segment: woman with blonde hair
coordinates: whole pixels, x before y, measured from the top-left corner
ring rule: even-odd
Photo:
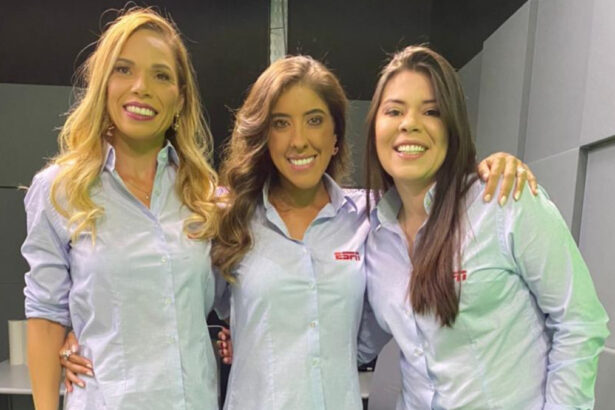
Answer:
[[[370,216],[372,227],[366,246],[367,294],[379,325],[394,337],[401,350],[402,391],[396,409],[468,409],[491,408],[514,409],[593,409],[597,359],[608,333],[606,312],[598,300],[589,272],[560,213],[541,188],[536,198],[526,196],[503,208],[480,200],[484,185],[475,175],[475,153],[460,82],[453,68],[442,56],[425,47],[409,47],[394,56],[379,78],[368,116],[367,162],[368,188],[378,201]]]
[[[204,319],[213,302],[214,288],[209,256],[210,241],[218,229],[215,199],[217,176],[205,159],[210,154],[211,138],[202,114],[193,67],[176,27],[151,9],[133,8],[121,14],[105,31],[82,69],[83,91],[60,132],[60,153],[34,179],[25,200],[28,222],[27,237],[21,251],[31,267],[25,278],[26,312],[28,319],[28,357],[36,409],[57,409],[61,362],[57,356],[68,326],[73,328],[80,343],[80,354],[92,359],[86,386],[67,396],[67,409],[115,409],[126,408],[171,409],[217,409],[217,390],[215,362]],[[64,361],[72,352],[64,352]]]
[[[345,137],[346,96],[336,77],[320,63],[307,56],[293,56],[276,61],[259,76],[237,114],[235,126],[221,168],[221,182],[228,190],[229,203],[222,214],[218,238],[212,248],[212,261],[229,283],[221,286],[220,293],[230,298],[216,307],[222,317],[230,317],[233,346],[233,361],[224,409],[357,409],[362,407],[357,370],[357,336],[362,317],[365,288],[364,264],[364,243],[369,230],[363,190],[343,190],[339,185],[348,171],[348,144]],[[229,348],[224,344],[222,353],[227,356]]]

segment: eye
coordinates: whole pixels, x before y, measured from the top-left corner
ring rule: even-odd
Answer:
[[[307,121],[308,125],[315,126],[321,125],[322,124],[324,120],[322,116],[315,116],[314,117],[310,117]]]
[[[435,109],[430,109],[425,112],[425,115],[429,116],[440,117],[440,115],[441,115],[439,110],[434,108]]]
[[[119,65],[115,66],[113,71],[117,73],[124,74],[128,74],[130,73],[130,69],[128,66],[122,65]]]
[[[399,109],[392,107],[388,108],[386,108],[383,113],[387,116],[394,117],[400,116],[402,115],[402,111]]]
[[[277,129],[282,129],[288,126],[289,124],[288,120],[280,118],[275,118],[277,119],[273,119],[271,123],[272,128]]]
[[[158,80],[165,81],[169,81],[171,80],[171,76],[168,73],[164,72],[157,72],[156,75],[155,75]]]

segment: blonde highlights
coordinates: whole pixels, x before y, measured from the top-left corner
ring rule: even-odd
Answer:
[[[73,240],[82,232],[90,233],[95,239],[96,231],[96,221],[105,211],[91,199],[90,191],[97,183],[103,163],[105,134],[112,124],[107,113],[106,101],[108,80],[123,46],[131,35],[138,30],[145,29],[151,30],[163,36],[171,48],[175,57],[180,91],[184,98],[184,103],[178,118],[177,130],[169,129],[166,136],[176,148],[180,161],[176,181],[176,191],[182,201],[193,213],[184,223],[184,231],[194,238],[211,238],[216,234],[218,214],[214,196],[217,183],[217,175],[206,159],[211,159],[212,138],[203,116],[195,74],[187,51],[175,26],[150,8],[135,7],[120,13],[99,39],[95,50],[82,66],[78,73],[83,87],[59,134],[59,153],[50,163],[59,165],[60,170],[51,187],[51,201],[56,210],[67,219],[72,231]]]

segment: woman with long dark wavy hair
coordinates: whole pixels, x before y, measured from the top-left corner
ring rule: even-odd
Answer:
[[[483,183],[475,176],[475,150],[470,133],[463,93],[456,73],[445,59],[426,47],[409,47],[395,55],[381,73],[368,116],[367,164],[368,190],[377,197],[371,213],[372,228],[366,246],[367,294],[378,323],[400,345],[403,386],[397,409],[447,408],[473,409],[482,408],[528,409],[593,408],[597,359],[608,333],[606,313],[598,300],[588,271],[561,215],[542,189],[536,199],[528,195],[503,208],[480,199]]]
[[[221,286],[221,293],[230,293],[230,306],[218,306],[219,313],[230,319],[233,342],[233,362],[225,405],[225,409],[357,409],[362,407],[357,372],[357,339],[362,314],[365,288],[364,263],[364,244],[369,228],[363,191],[341,189],[339,185],[348,171],[348,143],[345,137],[346,96],[336,77],[319,62],[304,56],[295,56],[276,61],[257,79],[236,117],[236,122],[221,168],[221,183],[228,189],[228,205],[222,214],[218,238],[212,248],[212,261],[229,283]]]

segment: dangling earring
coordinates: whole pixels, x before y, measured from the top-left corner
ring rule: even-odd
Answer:
[[[178,113],[176,113],[174,117],[174,121],[173,122],[172,127],[175,132],[177,132],[180,126],[179,119],[180,114]]]

